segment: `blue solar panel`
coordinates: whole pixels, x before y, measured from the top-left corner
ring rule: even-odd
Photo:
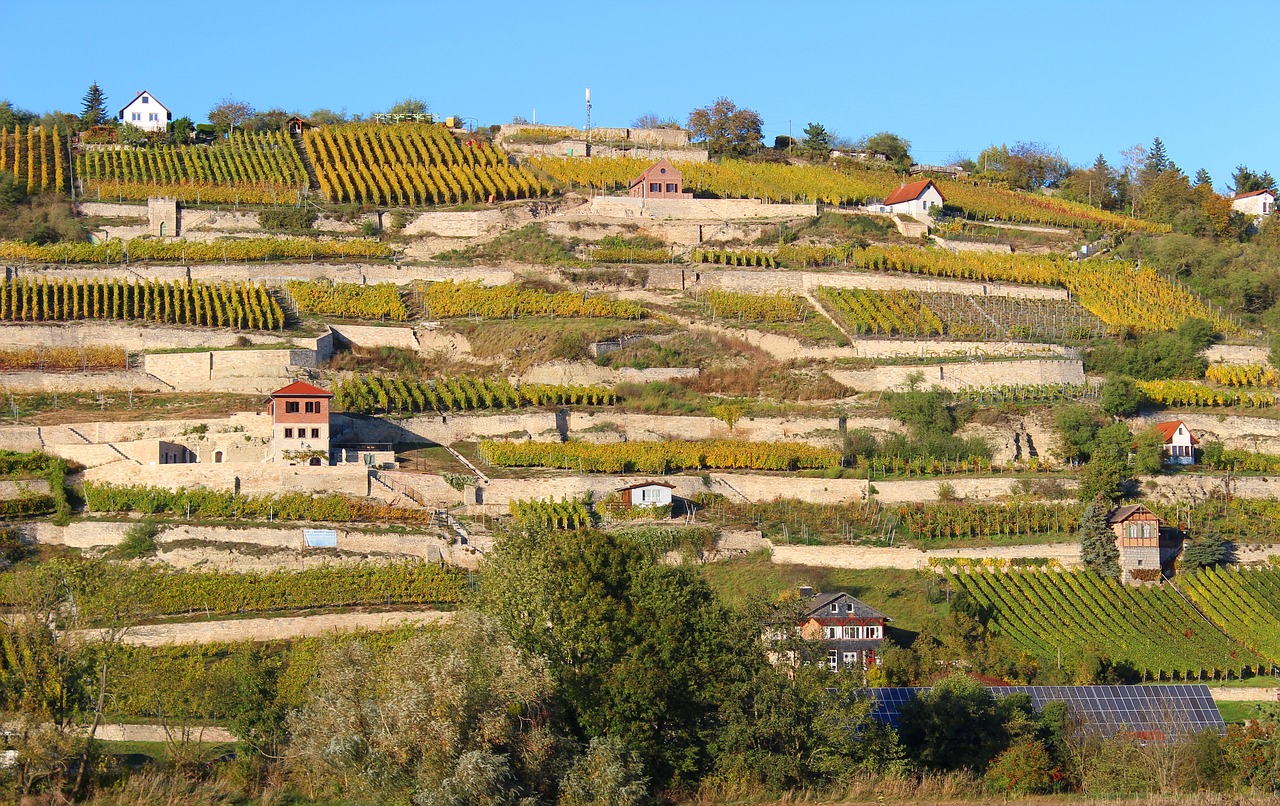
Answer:
[[[1209,729],[1222,733],[1226,725],[1206,685],[1173,685],[1103,686],[1001,686],[989,688],[998,697],[1018,692],[1027,694],[1038,711],[1048,702],[1060,701],[1066,704],[1071,725],[1084,733],[1108,736],[1127,733],[1155,739],[1186,735]],[[926,687],[875,688],[868,690],[877,701],[871,713],[876,720],[898,727],[901,707],[911,699],[930,690],[927,686]]]

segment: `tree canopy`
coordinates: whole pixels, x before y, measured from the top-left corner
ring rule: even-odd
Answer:
[[[762,140],[762,121],[758,113],[746,108],[740,108],[728,98],[720,97],[711,105],[693,110],[689,116],[687,126],[693,141],[705,143],[710,153],[717,156],[741,157],[748,156],[759,150]]]

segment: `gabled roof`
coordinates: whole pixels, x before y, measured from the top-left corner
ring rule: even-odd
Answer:
[[[118,115],[122,115],[127,108],[144,95],[150,96],[152,102],[153,102],[159,106],[167,112],[171,111],[166,107],[152,94],[144,90],[143,91],[139,91],[135,97],[119,111]]]
[[[931,178],[902,185],[891,193],[885,200],[884,205],[890,205],[912,201],[920,198],[930,186],[941,196],[941,192]]]
[[[1237,195],[1232,198],[1232,201],[1240,200],[1262,195],[1271,195],[1274,199],[1277,195],[1275,191],[1266,188]]]
[[[323,397],[330,398],[334,397],[332,393],[319,387],[303,381],[297,381],[286,386],[271,393],[272,398],[276,397],[291,396],[295,397],[300,396]]]
[[[1139,504],[1116,507],[1107,515],[1107,523],[1110,524],[1120,523],[1125,521],[1137,514],[1143,514],[1155,516],[1152,512],[1143,505]]]
[[[819,594],[803,604],[804,609],[803,614],[805,618],[814,618],[824,615],[830,615],[830,605],[834,603],[842,605],[852,604],[854,610],[850,611],[842,606],[838,614],[847,617],[851,616],[859,618],[878,618],[887,621],[893,620],[889,617],[845,592]]]
[[[662,158],[644,171],[630,183],[629,187],[634,187],[638,184],[646,180],[649,174],[660,167],[665,167],[675,174],[680,176],[680,171],[673,166],[666,158]]]
[[[1172,440],[1179,427],[1185,427],[1185,425],[1181,420],[1158,423],[1153,427],[1162,437],[1166,444]],[[1190,437],[1192,445],[1198,445],[1200,441],[1191,433],[1189,428],[1186,429]]]
[[[663,487],[674,490],[675,486],[669,483],[661,482],[646,481],[637,483],[624,487],[618,489],[617,492],[622,492],[641,488],[654,486]]]

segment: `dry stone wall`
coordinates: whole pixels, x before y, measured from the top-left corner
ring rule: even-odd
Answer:
[[[289,338],[278,333],[236,332],[220,329],[204,329],[104,322],[39,323],[0,323],[0,349],[15,349],[29,347],[80,347],[109,345],[121,347],[129,351],[139,351],[178,348],[212,348],[233,347],[241,337],[253,344],[272,344],[287,340],[304,347],[314,346],[314,340]]]
[[[822,287],[855,288],[878,290],[907,290],[923,292],[953,293],[974,296],[1001,296],[1034,299],[1066,300],[1070,297],[1066,289],[1036,286],[974,282],[916,276],[858,271],[808,271],[719,269],[694,267],[685,269],[684,287],[701,286],[754,293],[790,292],[801,293]]]
[[[1079,545],[1074,543],[1055,543],[1038,545],[965,549],[922,550],[909,548],[888,548],[857,546],[802,546],[774,544],[771,550],[771,560],[775,563],[851,569],[897,568],[907,570],[928,568],[931,560],[958,558],[973,560],[993,559],[1004,560],[1033,557],[1057,560],[1067,569],[1080,565]]]
[[[816,217],[817,204],[765,204],[756,199],[647,199],[617,196],[596,196],[591,199],[589,213],[592,217],[634,219],[658,219],[719,222],[730,220],[785,220]]]
[[[197,487],[240,492],[251,495],[277,495],[290,492],[313,493],[338,493],[363,497],[369,494],[368,470],[363,465],[310,467],[267,464],[192,464],[138,465],[124,460],[87,469],[84,473],[85,480],[118,484],[141,484],[175,490]]]
[[[954,391],[967,387],[983,387],[1008,385],[1055,384],[1084,384],[1085,380],[1082,361],[1078,360],[1052,360],[1034,359],[1028,360],[983,362],[912,366],[888,366],[865,370],[827,370],[828,375],[844,386],[861,391],[883,391],[908,388],[914,379],[921,378],[921,388],[939,387]]]

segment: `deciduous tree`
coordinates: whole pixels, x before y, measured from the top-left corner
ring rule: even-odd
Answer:
[[[253,116],[254,110],[251,104],[226,97],[211,109],[208,115],[208,119],[220,135],[232,131]]]
[[[693,110],[689,116],[687,126],[693,141],[704,143],[712,154],[718,156],[741,157],[755,153],[760,148],[762,139],[762,121],[758,113],[746,108],[740,108],[728,98],[720,97],[711,105]]]

